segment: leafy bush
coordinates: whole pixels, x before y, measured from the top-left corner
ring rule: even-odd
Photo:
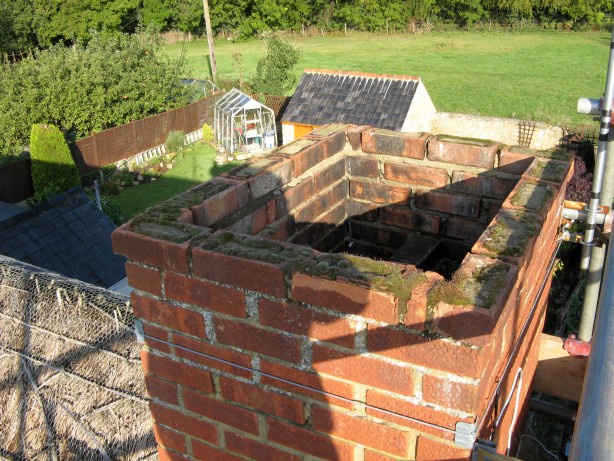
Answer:
[[[30,152],[32,164],[32,176],[35,200],[40,201],[58,193],[62,192],[80,184],[81,182],[76,165],[63,135],[58,128],[52,125],[33,125],[31,130],[30,145]]]
[[[183,131],[171,131],[168,136],[165,144],[167,153],[175,152],[179,152],[185,145],[185,135]]]
[[[196,89],[182,84],[178,78],[183,72],[185,59],[170,60],[157,52],[161,45],[160,36],[150,29],[134,35],[120,34],[115,37],[94,33],[87,44],[79,42],[71,47],[55,45],[45,50],[38,51],[14,65],[0,66],[0,132],[0,156],[13,156],[19,154],[27,144],[31,126],[35,124],[53,124],[66,133],[70,132],[78,138],[89,136],[92,131],[99,131],[187,104]]]
[[[277,36],[272,36],[266,40],[267,48],[267,52],[266,56],[260,59],[257,64],[256,75],[253,82],[253,86],[256,93],[272,95],[282,95],[293,88],[297,80],[297,76],[292,73],[293,68],[298,62],[301,56],[301,51],[294,47]]]
[[[115,225],[119,226],[125,222],[125,219],[122,213],[121,207],[115,200],[110,197],[105,195],[101,195],[101,204],[102,210],[112,221]]]
[[[214,134],[213,130],[211,126],[207,124],[204,124],[202,130],[203,137],[203,141],[207,143],[211,143],[212,142],[214,138]]]

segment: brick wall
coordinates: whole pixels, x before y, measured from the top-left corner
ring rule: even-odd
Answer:
[[[481,437],[493,439],[502,453],[507,449],[513,420],[519,421],[525,408],[503,407],[508,394],[519,391],[522,403],[529,392],[543,320],[550,274],[547,266],[554,252],[565,185],[570,175],[570,164],[565,154],[508,148],[492,142],[427,135],[408,135],[347,125],[330,125],[149,210],[113,233],[114,251],[126,255],[135,314],[143,322],[146,339],[142,356],[161,459],[288,460],[308,459],[367,460],[466,460],[471,451],[456,440],[458,423],[475,424]],[[453,277],[434,262],[414,264],[388,260],[419,238],[435,243],[447,259],[458,261]]]

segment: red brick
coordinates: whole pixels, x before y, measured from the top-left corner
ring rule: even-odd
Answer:
[[[173,405],[178,405],[178,394],[177,385],[173,382],[167,381],[149,373],[145,373],[145,381],[148,395],[152,398],[158,399]]]
[[[376,449],[391,454],[398,456],[407,456],[409,449],[409,433],[380,423],[376,423],[365,418],[360,418],[354,415],[350,415],[336,411],[323,408],[315,405],[312,410],[312,425],[316,430],[358,443],[367,447]]]
[[[422,331],[426,329],[427,313],[428,293],[435,283],[443,281],[444,279],[442,275],[428,271],[424,273],[426,280],[422,283],[416,286],[412,291],[411,296],[407,303],[406,315],[404,320],[404,324],[413,330]]]
[[[259,301],[259,320],[262,325],[323,341],[330,342],[353,349],[355,340],[355,330],[347,318],[341,318],[313,311],[294,304],[288,304],[263,298]]]
[[[399,133],[386,130],[367,130],[362,133],[362,148],[363,152],[398,156],[410,158],[423,159],[425,154],[426,142],[430,135],[425,133],[419,137],[406,133]]]
[[[183,393],[184,404],[186,409],[207,418],[215,420],[221,423],[251,434],[258,434],[258,419],[256,413],[235,406],[223,401],[212,398],[201,393],[192,391],[185,389]]]
[[[285,380],[286,382],[263,375],[261,378],[262,383],[266,384],[330,404],[350,409],[354,409],[354,403],[334,397],[339,396],[345,399],[352,400],[354,397],[353,387],[349,384],[323,377],[315,373],[301,371],[296,369],[283,366],[266,360],[261,360],[261,372]],[[294,385],[287,382],[290,381],[299,385]]]
[[[167,448],[184,453],[187,453],[185,439],[184,435],[166,428],[155,423],[153,425],[153,429],[156,440],[158,444]]]
[[[316,197],[294,213],[297,228],[315,222],[318,217],[345,199],[348,195],[348,185],[347,181],[342,181],[332,188]]]
[[[436,188],[442,188],[446,186],[448,182],[448,174],[446,170],[442,169],[423,166],[404,164],[392,162],[385,162],[384,167],[384,177],[388,180],[401,182]]]
[[[393,295],[348,283],[314,277],[299,273],[295,273],[292,280],[291,297],[297,301],[325,307],[338,312],[360,315],[364,317],[393,324],[398,322],[398,301]]]
[[[371,128],[371,127],[367,125],[358,126],[347,130],[347,137],[350,144],[353,150],[357,150],[361,148],[362,144],[362,132]]]
[[[222,395],[224,399],[262,411],[269,414],[273,415],[301,424],[305,423],[304,408],[304,402],[291,398],[287,396],[266,390],[259,387],[253,383],[245,383],[225,377],[220,377],[220,386]]]
[[[476,197],[472,197],[460,195],[456,195],[439,191],[432,190],[430,191],[418,191],[415,202],[417,207],[469,217],[478,217],[480,212],[480,199]]]
[[[474,221],[471,221],[459,218],[452,218],[447,219],[446,235],[449,237],[467,240],[473,242],[477,241],[486,229],[486,225],[482,223]]]
[[[438,234],[440,230],[441,219],[440,217],[410,210],[398,207],[385,207],[380,210],[381,223],[386,224],[405,229],[416,230],[433,234]]]
[[[498,169],[507,173],[522,175],[530,165],[535,157],[534,153],[526,153],[514,152],[510,150],[515,148],[504,147],[500,152]]]
[[[423,432],[430,433],[439,437],[453,439],[453,435],[449,432],[444,431],[421,423],[422,422],[454,430],[458,421],[472,422],[472,420],[449,414],[431,407],[410,402],[410,401],[393,397],[373,389],[368,389],[366,401],[368,405],[414,419],[419,421],[414,421],[387,413],[376,409],[367,408],[367,414],[404,426],[414,428]]]
[[[137,233],[130,230],[130,223],[127,223],[114,231],[112,235],[113,251],[117,254],[121,254],[126,256],[130,259],[150,266],[182,273],[188,273],[188,259],[189,243],[177,243],[156,239],[143,235]]]
[[[186,456],[168,450],[163,447],[158,446],[158,457],[159,461],[181,461],[191,459]]]
[[[253,376],[252,372],[238,367],[251,368],[251,358],[249,355],[216,346],[181,335],[174,334],[172,339],[173,343],[182,347],[176,347],[175,352],[177,356],[203,365],[208,368],[212,368],[249,379]],[[222,360],[216,360],[201,354],[215,357]],[[224,362],[230,362],[240,366],[234,366]]]
[[[141,360],[144,371],[173,382],[195,389],[210,393],[214,392],[214,388],[211,373],[177,361],[150,353],[146,351],[141,351]]]
[[[369,182],[352,179],[350,182],[350,197],[356,199],[376,203],[404,205],[408,204],[411,197],[411,188],[407,187],[401,187],[385,185],[378,182]]]
[[[465,139],[457,139],[443,135],[429,139],[427,156],[429,160],[444,162],[487,168],[493,168],[499,144],[488,141],[476,141]]]
[[[360,202],[352,199],[348,199],[345,203],[346,207],[346,214],[348,218],[356,217],[365,220],[373,222],[378,220],[379,216],[379,208],[377,204],[373,203]]]
[[[193,248],[193,260],[194,272],[196,276],[237,287],[243,288],[279,297],[284,297],[286,292],[284,277],[283,273],[279,267],[270,263],[226,255],[197,248]]]
[[[411,368],[395,365],[375,358],[354,354],[341,352],[314,344],[313,348],[312,367],[316,372],[359,383],[376,388],[387,390],[411,397],[414,393],[413,378],[413,372]]]
[[[460,171],[454,171],[453,173],[451,189],[456,192],[470,194],[499,199],[505,199],[514,187],[517,181],[508,179],[504,179],[491,176],[477,175]]]
[[[172,299],[237,317],[246,317],[245,304],[245,294],[238,290],[217,285],[202,280],[190,278],[173,273],[167,273],[165,279],[165,291],[167,298]]]
[[[447,444],[420,436],[417,440],[416,453],[415,461],[468,461],[471,457],[471,450],[463,449],[455,447],[453,444]]]
[[[335,183],[345,176],[346,170],[346,163],[345,159],[343,159],[317,173],[314,174],[314,193],[318,193],[322,191],[329,186]]]
[[[434,369],[451,372],[470,377],[480,377],[481,373],[482,354],[480,350],[461,345],[457,345],[440,339],[432,340],[424,337],[419,334],[372,325],[368,325],[368,335],[367,342],[369,351],[386,357]]]
[[[364,157],[351,156],[347,158],[348,162],[348,173],[353,176],[360,176],[374,178],[379,178],[379,165],[378,160],[374,158]]]
[[[126,264],[126,270],[127,276],[130,281],[130,286],[136,289],[150,293],[156,296],[162,296],[162,275],[160,270],[139,265],[128,261]]]
[[[267,431],[269,440],[308,454],[324,459],[340,461],[354,461],[354,449],[353,445],[336,439],[332,439],[328,436],[309,431],[298,427],[275,420],[267,418]]]
[[[225,434],[226,448],[229,450],[247,457],[256,461],[299,461],[304,458],[290,453],[245,436],[234,432],[226,431]]]
[[[192,443],[192,450],[194,458],[198,460],[207,461],[244,461],[244,459],[207,444],[201,443],[195,440]]]
[[[299,363],[301,352],[299,339],[295,337],[291,337],[270,331],[247,324],[223,319],[215,318],[215,329],[218,342],[255,352],[268,356],[294,363]]]
[[[328,157],[328,146],[326,140],[321,140],[303,148],[299,151],[291,154],[286,154],[290,159],[292,163],[292,175],[295,179]]]
[[[166,327],[192,335],[201,337],[205,337],[204,319],[202,315],[192,311],[168,303],[163,301],[137,295],[133,291],[131,298],[134,314],[138,317]]]
[[[252,220],[252,224],[250,234],[252,235],[256,234],[266,227],[269,224],[274,221],[274,219],[270,221],[269,220],[268,208],[266,204],[259,208],[251,214]]]
[[[278,219],[283,217],[289,212],[306,202],[314,196],[314,182],[312,176],[304,179],[298,184],[285,190],[280,196],[275,199],[276,205],[276,216]]]
[[[294,234],[295,228],[294,220],[291,216],[286,216],[270,229],[268,229],[264,232],[261,233],[261,235],[270,240],[283,241],[287,240],[290,235]]]
[[[224,217],[233,213],[242,207],[246,205],[249,200],[249,189],[247,183],[240,181],[230,181],[226,180],[225,182],[230,182],[233,186],[203,201],[201,204],[190,206],[194,219],[195,224],[201,226],[210,226]]]
[[[393,458],[389,456],[370,450],[366,449],[364,453],[364,461],[399,461],[399,458],[395,457]]]
[[[143,322],[143,330],[145,337],[145,344],[149,347],[170,354],[170,345],[168,344],[169,336],[169,332],[166,330]]]
[[[261,172],[249,178],[248,183],[252,199],[261,197],[281,187],[291,181],[292,177],[292,170],[293,166],[290,161],[283,159],[275,159],[276,163],[269,166]]]
[[[197,438],[215,443],[217,443],[217,430],[212,424],[184,414],[180,412],[150,401],[149,405],[152,416],[155,422],[169,427],[177,431],[182,432]]]
[[[345,148],[346,138],[346,131],[354,126],[349,124],[344,125],[338,124],[328,124],[310,133],[307,137],[313,139],[324,138],[327,145],[326,149],[329,157],[341,151]]]
[[[478,397],[478,387],[469,384],[454,382],[444,378],[435,377],[431,375],[423,375],[423,399],[428,402],[436,404],[446,408],[451,408],[475,414]]]

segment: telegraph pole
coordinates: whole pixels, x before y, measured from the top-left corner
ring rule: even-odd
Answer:
[[[213,41],[211,25],[209,11],[208,0],[203,0],[203,5],[206,30],[209,52],[211,70],[212,76],[212,80],[215,82],[217,79],[217,69],[215,57],[214,45]]]

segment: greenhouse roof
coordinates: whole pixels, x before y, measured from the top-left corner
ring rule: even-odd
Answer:
[[[220,110],[226,113],[234,113],[240,110],[251,109],[256,109],[262,107],[266,107],[246,94],[237,89],[232,89],[224,96],[216,102],[215,106]]]

